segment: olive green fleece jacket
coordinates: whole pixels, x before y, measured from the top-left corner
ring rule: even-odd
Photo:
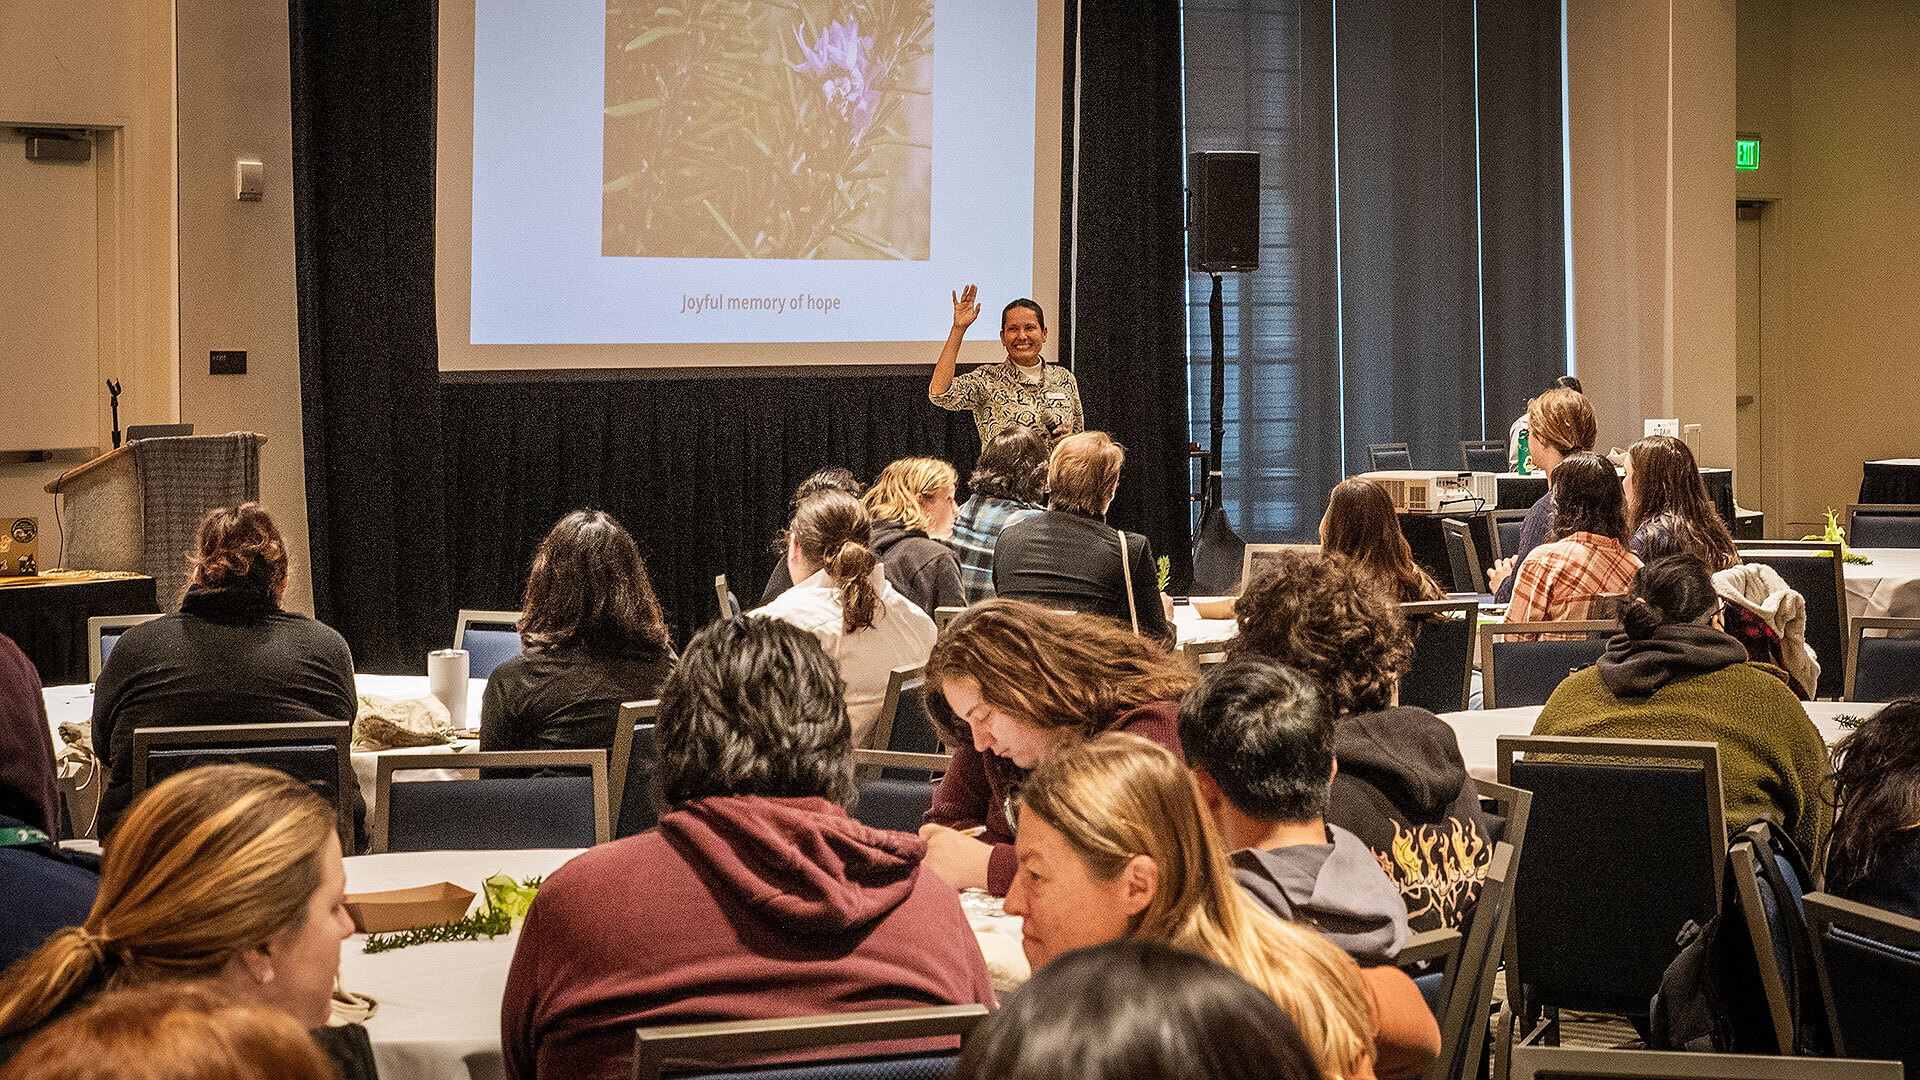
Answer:
[[[1737,663],[1713,672],[1669,682],[1646,697],[1615,697],[1602,682],[1598,667],[1585,668],[1563,681],[1540,712],[1532,734],[1554,736],[1709,741],[1718,743],[1726,822],[1731,836],[1765,815],[1789,833],[1811,864],[1821,861],[1832,815],[1822,789],[1831,768],[1824,740],[1781,675],[1769,664]]]

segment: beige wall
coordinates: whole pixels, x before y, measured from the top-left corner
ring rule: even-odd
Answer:
[[[261,454],[261,495],[289,543],[291,567],[286,606],[312,612],[303,463],[293,231],[288,10],[285,0],[176,0],[179,113],[178,187],[180,294],[180,394],[182,415],[204,433],[251,429],[269,435]],[[262,202],[239,202],[235,194],[235,160],[264,161],[266,186]],[[246,375],[210,376],[208,352],[217,349],[243,349],[248,353]]]
[[[1627,445],[1641,435],[1643,419],[1679,416],[1684,424],[1702,424],[1698,453],[1703,465],[1731,466],[1735,451],[1733,354],[1734,192],[1731,143],[1734,126],[1734,0],[1569,0],[1567,5],[1568,111],[1576,366],[1600,420],[1600,448]]]
[[[1920,425],[1916,425],[1915,388],[1920,382],[1920,279],[1912,255],[1920,246],[1920,188],[1905,150],[1920,140],[1920,6],[1905,0],[1740,0],[1740,128],[1762,133],[1762,179],[1748,181],[1742,195],[1777,197],[1766,212],[1763,263],[1763,320],[1781,327],[1764,345],[1765,463],[1770,535],[1798,535],[1828,507],[1842,508],[1857,497],[1864,459],[1920,455]]]
[[[0,125],[38,124],[115,130],[96,144],[96,159],[117,190],[109,212],[117,245],[103,252],[102,277],[111,265],[117,281],[102,284],[100,312],[101,352],[95,442],[103,449],[112,445],[104,380],[115,377],[122,383],[121,424],[173,422],[179,406],[175,343],[173,29],[170,7],[147,0],[62,4],[33,0],[0,0]],[[86,458],[74,453],[40,464],[0,459],[0,514],[38,515],[43,521],[42,566],[56,561],[58,543],[53,500],[43,485]],[[0,350],[0,388],[29,380],[35,358]]]

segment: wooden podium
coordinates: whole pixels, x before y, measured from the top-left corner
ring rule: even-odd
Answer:
[[[65,568],[140,572],[155,578],[158,603],[166,610],[176,610],[188,577],[187,554],[201,520],[209,510],[259,498],[258,450],[268,437],[250,432],[135,440],[62,474],[44,488],[62,499]]]

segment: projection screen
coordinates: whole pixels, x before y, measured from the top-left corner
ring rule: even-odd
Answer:
[[[1054,312],[1059,283],[1064,0],[593,0],[442,0],[439,10],[436,291],[441,370],[480,371],[930,364],[951,323],[951,290],[977,282],[983,313],[969,335],[963,364],[998,359],[997,313],[1008,300],[1029,295]]]

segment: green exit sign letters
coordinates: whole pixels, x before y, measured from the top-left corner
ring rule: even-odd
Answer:
[[[1759,170],[1760,142],[1759,137],[1736,137],[1736,170]]]

